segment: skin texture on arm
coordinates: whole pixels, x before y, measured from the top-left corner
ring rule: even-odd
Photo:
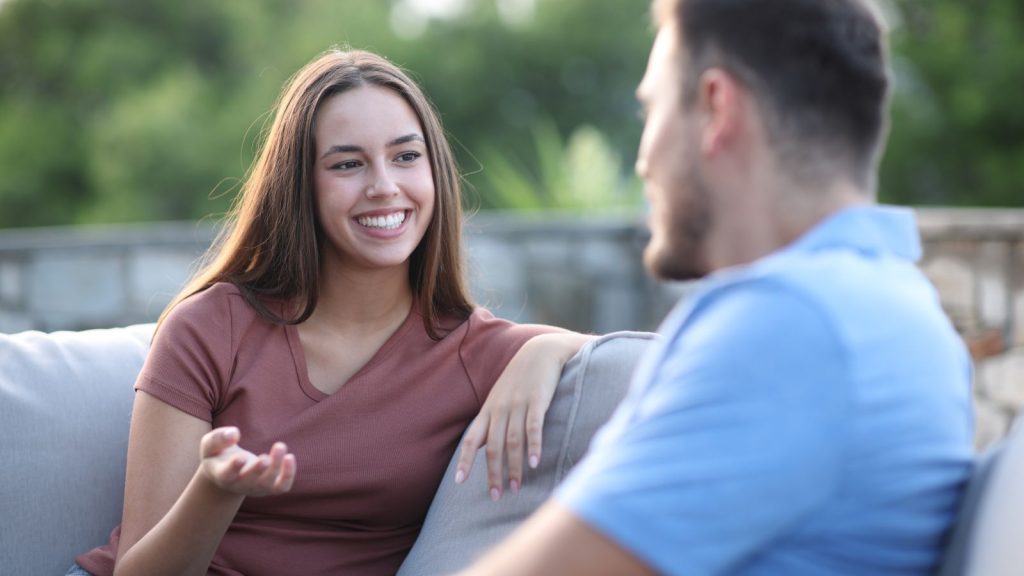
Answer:
[[[257,456],[238,447],[239,433],[235,428],[219,428],[212,431],[208,423],[178,410],[140,390],[136,395],[130,432],[123,518],[115,574],[119,576],[131,574],[205,574],[221,540],[246,495],[256,496],[284,492],[291,488],[296,463],[283,444],[276,444],[270,454]]]
[[[579,519],[566,508],[552,500],[547,503],[509,537],[459,576],[473,576],[540,575],[557,574],[561,576],[599,576],[652,575],[656,573],[629,553]]]
[[[478,449],[485,444],[490,492],[493,501],[501,497],[503,485],[502,462],[507,459],[510,491],[517,494],[522,482],[524,460],[528,461],[531,467],[536,467],[541,457],[542,433],[545,414],[551,402],[565,364],[580,348],[595,337],[572,332],[561,332],[535,336],[525,343],[513,357],[488,395],[479,414],[471,423],[462,440],[455,481],[460,484],[467,478]],[[524,459],[524,445],[528,456]]]

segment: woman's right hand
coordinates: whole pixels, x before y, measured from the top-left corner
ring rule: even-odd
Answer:
[[[236,427],[221,427],[206,433],[202,438],[200,444],[201,471],[213,484],[227,492],[244,496],[265,496],[286,493],[291,489],[296,473],[296,463],[295,456],[287,451],[286,445],[281,442],[275,443],[268,454],[255,455],[239,446],[240,432]]]

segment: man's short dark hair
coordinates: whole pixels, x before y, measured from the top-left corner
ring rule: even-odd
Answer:
[[[677,0],[674,13],[688,58],[685,97],[691,103],[700,77],[707,68],[720,67],[732,73],[756,95],[766,119],[768,133],[784,162],[799,173],[815,174],[814,162],[845,163],[859,183],[873,188],[875,170],[887,124],[888,77],[885,38],[881,23],[864,0]]]

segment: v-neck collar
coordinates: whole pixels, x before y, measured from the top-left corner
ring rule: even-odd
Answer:
[[[304,394],[314,401],[319,402],[342,393],[374,367],[390,356],[393,350],[404,337],[416,324],[414,320],[420,318],[414,298],[404,321],[374,354],[371,358],[332,394],[328,394],[313,385],[309,377],[305,352],[298,331],[297,325],[291,324],[285,325],[285,331],[293,360],[299,385]]]

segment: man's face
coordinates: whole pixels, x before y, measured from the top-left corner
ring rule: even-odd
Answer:
[[[636,170],[644,182],[645,194],[650,204],[649,225],[652,237],[644,252],[644,262],[649,274],[665,279],[684,280],[702,277],[709,272],[705,245],[712,219],[709,191],[700,167],[698,145],[698,132],[693,112],[683,108],[683,49],[680,45],[675,25],[669,24],[661,27],[653,45],[646,72],[637,93],[645,112],[645,124],[639,150]]]

